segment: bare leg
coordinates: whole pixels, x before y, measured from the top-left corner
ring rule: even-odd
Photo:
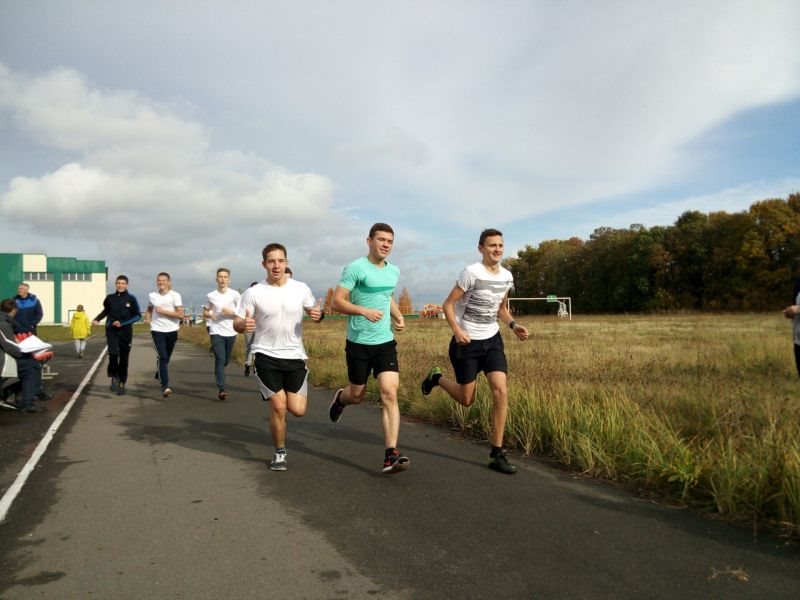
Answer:
[[[350,383],[347,387],[344,388],[338,399],[339,403],[343,405],[360,404],[366,398],[366,384],[360,385]]]
[[[286,425],[286,420],[287,400],[285,392],[283,390],[271,396],[269,400],[271,407],[271,412],[269,425],[274,447],[279,448],[285,447]]]
[[[496,447],[502,447],[508,410],[507,374],[501,371],[495,371],[487,374],[487,378],[491,387],[493,404],[492,409],[492,421],[491,444]]]
[[[443,376],[438,379],[438,385],[452,397],[457,402],[465,407],[469,407],[474,403],[476,394],[476,380],[466,384],[460,384]]]
[[[400,419],[399,407],[397,397],[397,393],[399,385],[399,373],[391,371],[384,371],[377,376],[382,404],[382,423],[386,448],[396,448],[398,443]]]

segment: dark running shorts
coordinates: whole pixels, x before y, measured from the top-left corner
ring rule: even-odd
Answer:
[[[457,345],[454,335],[451,339],[449,350],[449,356],[454,370],[457,383],[461,385],[470,383],[476,380],[478,373],[482,371],[487,374],[491,372],[509,372],[502,338],[499,332],[494,336],[484,340],[474,340],[465,345]]]
[[[272,357],[258,352],[254,359],[255,370],[263,400],[268,400],[275,394],[283,390],[288,393],[294,393],[303,396],[307,396],[307,376],[308,372],[305,359],[284,359]]]
[[[346,360],[348,372],[348,380],[351,384],[360,385],[366,384],[371,371],[376,377],[382,372],[399,372],[399,368],[396,349],[396,341],[392,340],[383,344],[371,345],[359,344],[346,339]]]

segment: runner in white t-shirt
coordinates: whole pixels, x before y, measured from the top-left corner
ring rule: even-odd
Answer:
[[[184,314],[183,309],[181,295],[171,289],[171,279],[168,273],[162,272],[158,274],[156,282],[157,290],[148,294],[148,305],[145,315],[145,323],[149,323],[151,327],[151,334],[157,354],[157,368],[155,376],[161,383],[162,397],[167,398],[171,395],[172,391],[169,386],[169,380],[168,365],[177,340],[179,326]]]
[[[528,330],[515,322],[507,307],[509,290],[513,287],[512,274],[500,264],[504,250],[503,234],[495,229],[486,229],[480,235],[478,248],[483,260],[464,268],[443,305],[444,314],[453,332],[448,353],[455,373],[455,381],[443,377],[440,367],[433,367],[421,384],[422,394],[427,395],[438,385],[461,405],[468,407],[475,402],[477,377],[480,371],[484,372],[492,390],[492,426],[489,468],[509,475],[516,472],[516,467],[509,462],[502,448],[508,405],[507,378],[508,367],[497,319],[508,325],[519,340],[526,340],[529,335]]]
[[[225,389],[225,368],[229,363],[232,351],[236,340],[237,334],[233,327],[233,322],[241,300],[241,296],[238,291],[229,288],[230,276],[230,270],[221,266],[216,273],[217,289],[207,294],[206,302],[203,308],[205,318],[208,324],[212,350],[215,357],[215,381],[218,391],[218,400],[226,400],[228,395]]]
[[[263,265],[267,273],[266,281],[244,290],[233,328],[240,333],[254,333],[252,344],[255,372],[263,400],[269,400],[271,405],[270,426],[275,452],[269,468],[276,471],[285,471],[287,467],[285,442],[286,436],[286,411],[299,418],[305,414],[307,405],[307,356],[302,341],[302,321],[304,311],[315,322],[321,321],[324,315],[307,285],[288,277],[286,273],[287,261],[286,249],[282,244],[270,243],[262,251]]]

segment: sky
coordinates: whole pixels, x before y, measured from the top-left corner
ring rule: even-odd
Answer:
[[[30,252],[106,261],[110,275],[128,274],[131,291],[141,298],[154,289],[156,273],[167,270],[186,305],[200,306],[220,265],[231,268],[233,287],[243,288],[264,276],[260,250],[271,241],[285,244],[294,274],[319,296],[336,285],[343,266],[366,253],[366,236],[373,222],[387,222],[395,229],[394,261],[415,305],[444,300],[462,267],[478,260],[477,239],[482,228],[502,229],[508,256],[549,239],[588,238],[596,228],[670,225],[686,210],[739,212],[757,201],[800,192],[800,5],[796,0],[724,1],[437,0],[243,1],[0,0],[0,252]]]

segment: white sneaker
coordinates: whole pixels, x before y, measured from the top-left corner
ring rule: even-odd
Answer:
[[[270,469],[276,471],[286,471],[288,467],[287,466],[286,453],[282,452],[280,453],[275,453],[273,458],[270,464]]]

